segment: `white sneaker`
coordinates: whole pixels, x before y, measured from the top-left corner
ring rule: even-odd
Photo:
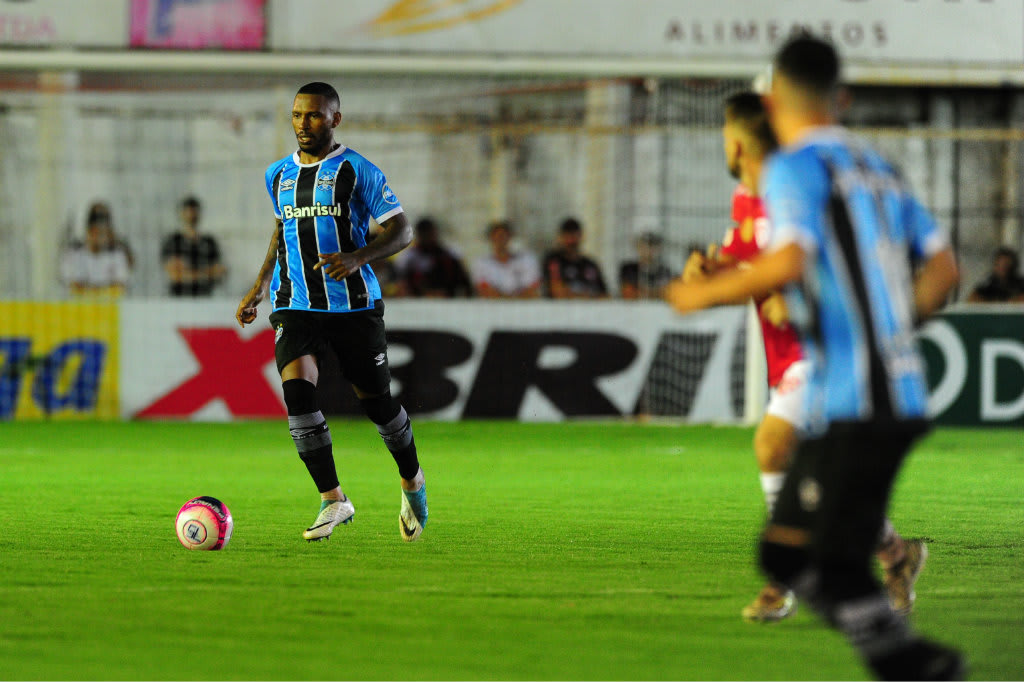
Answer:
[[[347,497],[342,501],[328,500],[322,501],[320,511],[314,523],[303,532],[303,537],[308,541],[316,541],[329,538],[337,525],[350,523],[354,517],[354,506]]]

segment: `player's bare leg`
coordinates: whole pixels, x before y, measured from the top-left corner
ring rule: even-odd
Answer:
[[[754,447],[760,472],[761,483],[769,516],[773,509],[775,501],[785,480],[785,474],[798,441],[797,431],[791,423],[775,415],[765,415],[755,434]],[[794,592],[787,587],[775,582],[769,582],[751,603],[743,608],[742,615],[745,620],[752,622],[776,622],[784,619],[795,613],[797,601]]]

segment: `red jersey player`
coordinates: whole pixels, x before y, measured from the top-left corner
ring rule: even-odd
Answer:
[[[726,101],[723,132],[726,160],[730,173],[741,182],[734,192],[732,202],[732,227],[727,231],[721,249],[709,248],[707,255],[696,253],[690,257],[683,275],[683,282],[703,277],[723,267],[741,267],[769,246],[770,226],[760,198],[747,187],[757,187],[763,161],[777,146],[759,95],[752,93],[739,93]],[[754,447],[760,471],[761,484],[769,514],[781,489],[801,432],[806,430],[804,404],[805,388],[810,366],[802,357],[798,336],[787,320],[786,305],[778,292],[755,302],[761,323],[766,355],[770,393],[765,415],[755,432]],[[894,609],[908,613],[914,602],[913,586],[927,554],[921,540],[903,540],[887,519],[877,555],[885,571],[885,583]],[[742,612],[744,619],[757,622],[780,621],[794,612],[796,601],[792,591],[784,585],[769,583]],[[665,297],[672,303],[673,295],[671,284]]]

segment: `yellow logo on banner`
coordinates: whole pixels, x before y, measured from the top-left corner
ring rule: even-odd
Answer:
[[[392,36],[405,35],[449,28],[460,24],[472,22],[504,11],[522,2],[522,0],[399,0],[369,24],[371,28],[379,36]]]
[[[0,419],[53,417],[68,418],[115,418],[119,416],[118,373],[119,307],[115,304],[88,303],[0,302],[0,319],[5,320],[0,336]]]

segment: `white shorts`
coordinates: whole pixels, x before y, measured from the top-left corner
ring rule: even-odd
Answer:
[[[799,360],[788,367],[784,373],[778,385],[770,390],[766,413],[783,420],[794,426],[799,432],[806,432],[809,426],[806,417],[806,411],[805,400],[810,364],[808,360]]]

